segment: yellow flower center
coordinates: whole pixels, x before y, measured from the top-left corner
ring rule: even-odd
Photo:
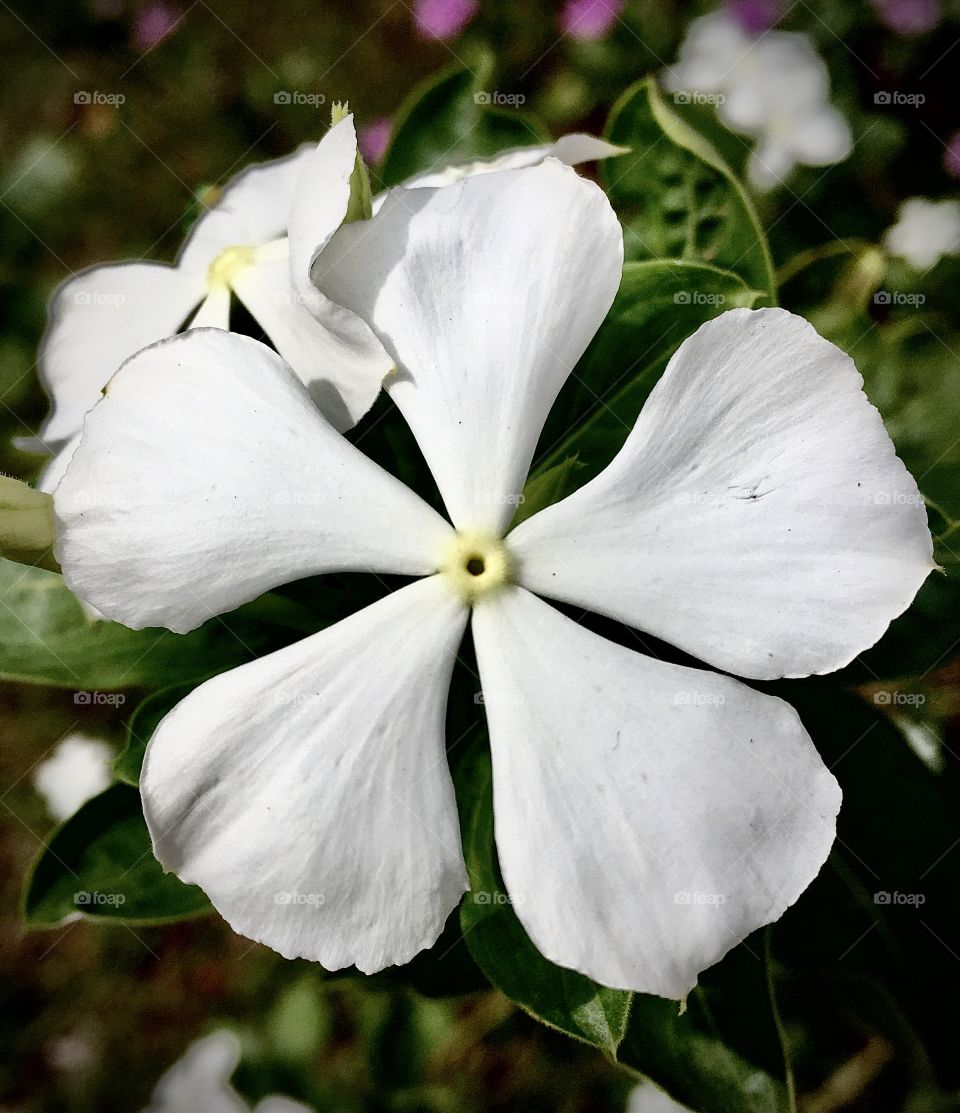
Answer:
[[[476,531],[458,532],[448,544],[439,565],[439,571],[446,576],[451,587],[470,604],[511,582],[513,574],[513,562],[503,540],[490,533]]]
[[[233,246],[225,249],[213,260],[209,267],[207,279],[208,287],[212,289],[222,286],[231,287],[236,274],[254,261],[254,248],[243,246]]]

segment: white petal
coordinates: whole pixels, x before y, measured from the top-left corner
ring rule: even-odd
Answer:
[[[733,310],[709,322],[681,345],[649,398],[622,451],[602,474],[567,499],[526,520],[509,539],[526,587],[636,625],[720,668],[751,677],[799,676],[836,670],[878,640],[892,619],[905,610],[933,566],[931,540],[918,486],[898,458],[877,412],[862,393],[862,380],[850,358],[798,317],[778,309]]]
[[[334,428],[341,432],[353,427],[367,413],[379,393],[388,358],[383,352],[381,364],[357,356],[356,348],[324,327],[305,304],[291,282],[285,241],[284,250],[238,270],[232,282],[237,295],[261,326],[279,353],[305,384],[318,407]]]
[[[747,173],[748,179],[753,188],[761,192],[765,192],[773,189],[787,179],[797,165],[797,160],[790,146],[781,141],[770,139],[760,141],[750,154],[747,165]]]
[[[292,202],[289,226],[289,258],[290,280],[298,300],[335,340],[343,367],[338,375],[341,382],[355,380],[361,401],[375,381],[379,385],[393,366],[392,360],[367,324],[350,311],[334,303],[317,289],[310,277],[313,264],[340,226],[347,212],[350,195],[350,179],[355,166],[357,143],[352,114],[348,115],[329,130],[304,163]]]
[[[40,436],[49,444],[66,441],[80,431],[84,415],[98,401],[101,391],[120,364],[139,349],[175,333],[204,295],[201,286],[174,268],[156,263],[123,263],[84,270],[58,287],[49,307],[49,323],[40,346],[39,374],[54,406]]]
[[[551,961],[582,972],[605,985],[683,999],[704,971],[751,931],[780,917],[818,873],[834,839],[841,792],[790,706],[728,677],[659,662],[614,644],[582,628],[533,595],[516,588],[476,605],[473,626],[493,755],[495,832],[501,871],[516,912],[538,949]]]
[[[400,188],[440,187],[479,174],[534,166],[551,157],[569,166],[597,160],[626,153],[628,149],[585,133],[571,133],[550,144],[516,148],[503,151],[491,158],[450,165],[439,170],[428,171],[403,182]],[[387,195],[386,191],[376,198],[374,208],[378,209]]]
[[[255,1106],[254,1113],[315,1113],[311,1108],[280,1095],[274,1095],[266,1097]]]
[[[237,1037],[227,1030],[220,1030],[193,1043],[184,1055],[163,1075],[155,1088],[152,1103],[144,1113],[223,1113],[247,1113],[248,1108],[230,1084],[230,1078],[239,1063],[240,1047]]]
[[[385,386],[409,422],[437,482],[455,526],[500,531],[511,518],[514,498],[521,490],[544,419],[559,390],[605,316],[619,285],[622,260],[622,231],[603,192],[552,158],[537,167],[473,177],[442,188],[393,191],[375,218],[341,228],[316,263],[313,276],[322,291],[369,322],[400,370]]]
[[[231,291],[229,287],[223,284],[218,284],[208,291],[194,316],[189,323],[189,328],[217,328],[225,331],[229,329]]]
[[[75,733],[65,737],[59,742],[51,755],[36,768],[33,778],[35,788],[46,801],[48,812],[60,822],[73,815],[82,805],[107,788],[112,781],[110,766],[112,752],[105,742]]]
[[[80,441],[81,434],[78,430],[76,435],[64,444],[44,465],[38,477],[36,485],[36,489],[52,494],[63,477],[69,464]]]
[[[791,144],[800,162],[809,166],[826,166],[842,161],[848,157],[852,149],[852,135],[848,122],[839,111],[829,106],[824,106],[804,119],[791,135]]]
[[[445,760],[444,721],[450,674],[466,620],[466,610],[438,577],[417,581],[319,634],[204,683],[164,719],[148,746],[141,783],[145,814],[159,861],[186,881],[200,885],[235,930],[289,957],[305,957],[336,970],[353,963],[367,973],[407,961],[434,942],[466,887],[453,786]]]
[[[252,165],[230,180],[224,188],[219,200],[198,219],[178,258],[178,267],[205,275],[209,266],[218,255],[229,247],[261,245],[286,235],[294,193],[299,176],[314,150],[314,144],[304,144],[291,155],[278,159]]]
[[[451,528],[415,494],[360,453],[325,421],[302,384],[276,354],[253,339],[209,329],[194,330],[138,353],[111,382],[103,401],[88,416],[81,442],[55,495],[59,559],[69,587],[104,613],[134,628],[159,624],[181,633],[282,583],[322,571],[357,570],[422,574],[434,571]]]

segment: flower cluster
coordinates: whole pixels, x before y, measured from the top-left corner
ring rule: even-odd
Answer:
[[[502,878],[514,910],[543,956],[607,985],[683,999],[702,972],[751,931],[778,918],[818,873],[833,842],[841,792],[790,705],[743,682],[834,671],[876,641],[934,567],[922,500],[867,398],[853,362],[800,318],[779,309],[733,310],[714,318],[678,347],[614,462],[578,491],[510,528],[546,417],[559,392],[609,311],[622,277],[623,233],[605,194],[569,165],[616,151],[585,135],[420,178],[366,203],[352,117],[343,115],[316,148],[243,176],[197,227],[174,269],[137,264],[118,285],[156,315],[130,314],[132,354],[91,409],[92,368],[116,360],[121,337],[95,330],[83,340],[76,391],[64,402],[67,330],[79,337],[91,314],[67,314],[61,291],[46,357],[57,431],[71,442],[69,465],[55,492],[58,556],[69,587],[105,615],[131,626],[188,631],[280,585],[310,575],[351,569],[416,577],[369,607],[299,642],[201,684],[162,721],[147,748],[140,789],[156,855],[167,869],[200,886],[236,930],[287,955],[370,972],[407,961],[433,943],[469,885],[443,734],[449,680],[468,623],[476,651],[492,752],[495,834]],[[340,432],[368,407],[382,384],[414,434],[443,499],[445,517],[353,446]],[[672,665],[601,637],[568,615],[589,610],[672,643],[705,666]],[[227,331],[226,289],[249,305],[274,347]],[[200,303],[189,330],[157,341]],[[164,314],[148,283],[157,280],[170,295]],[[276,894],[316,894],[308,905]]]

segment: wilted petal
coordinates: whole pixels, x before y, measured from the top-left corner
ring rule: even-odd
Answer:
[[[235,930],[289,957],[306,957],[334,970],[354,964],[367,973],[407,961],[434,942],[466,887],[455,799],[444,751],[445,708],[452,666],[466,621],[467,610],[438,577],[415,582],[321,633],[202,684],[163,720],[147,749],[141,784],[145,814],[159,861],[186,881],[200,885]]]
[[[879,639],[892,619],[907,608],[934,564],[924,504],[915,482],[897,456],[877,411],[862,393],[862,379],[848,355],[818,335],[805,320],[779,309],[738,309],[705,324],[679,348],[650,397],[620,454],[602,474],[566,499],[528,519],[510,537],[524,587],[635,625],[724,670],[759,678],[827,673],[844,665]]]
[[[724,676],[663,663],[621,647],[584,629],[521,588],[479,602],[474,611],[473,628],[493,755],[495,836],[502,874],[516,912],[537,948],[551,961],[584,973],[605,985],[681,999],[693,988],[699,975],[754,929],[778,919],[817,874],[833,842],[841,794],[790,705]]]
[[[160,624],[183,633],[279,584],[323,571],[358,570],[420,574],[432,573],[451,528],[417,496],[348,443],[320,414],[303,385],[277,354],[252,339],[210,329],[194,330],[138,353],[111,382],[105,397],[87,418],[83,438],[55,495],[59,558],[69,587],[105,614],[135,628]]]

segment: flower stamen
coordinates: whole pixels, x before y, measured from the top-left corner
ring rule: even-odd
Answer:
[[[439,571],[446,576],[451,587],[469,603],[502,587],[513,580],[513,562],[502,539],[488,532],[458,532],[446,548],[439,563]]]

